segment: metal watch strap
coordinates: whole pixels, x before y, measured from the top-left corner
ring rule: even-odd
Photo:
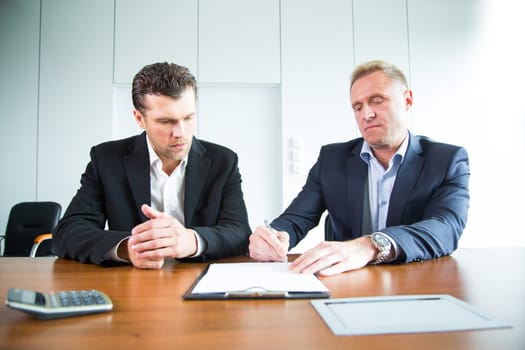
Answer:
[[[389,243],[388,247],[386,246],[380,245],[377,241],[374,236],[374,234],[367,235],[370,239],[375,248],[379,250],[379,253],[376,258],[377,259],[370,263],[373,264],[380,264],[386,261],[386,260],[390,254],[391,249],[391,245],[389,241],[387,242]],[[384,240],[388,240],[389,239],[383,236]]]

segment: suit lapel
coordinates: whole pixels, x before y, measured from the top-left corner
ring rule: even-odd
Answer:
[[[207,177],[211,163],[210,159],[205,156],[206,149],[204,147],[196,138],[193,138],[191,149],[188,158],[188,163],[186,168],[185,185],[184,213],[186,226],[191,225],[192,218]]]
[[[408,145],[404,160],[399,169],[394,186],[391,193],[388,216],[386,226],[391,226],[400,225],[404,208],[405,208],[410,193],[416,184],[425,160],[420,155],[422,151],[418,137],[410,134],[409,145]]]
[[[145,132],[135,138],[135,139],[128,149],[131,151],[123,156],[123,161],[130,190],[132,194],[139,216],[143,222],[148,219],[143,214],[141,208],[141,204],[151,204],[149,160],[149,155],[147,149],[146,136]]]
[[[351,154],[347,159],[347,187],[348,191],[347,200],[348,215],[350,216],[350,220],[353,237],[344,237],[347,239],[356,237],[361,234],[362,219],[363,211],[364,193],[365,187],[367,184],[368,172],[366,163],[361,159],[360,154],[362,142],[358,142],[352,150]]]

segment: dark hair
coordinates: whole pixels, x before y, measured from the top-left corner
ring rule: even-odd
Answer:
[[[135,75],[132,85],[132,99],[134,107],[142,113],[144,113],[144,98],[147,94],[170,96],[178,100],[186,89],[192,88],[197,96],[197,86],[195,77],[190,72],[188,68],[171,63],[164,62],[151,64],[144,67]]]
[[[356,80],[368,75],[377,71],[381,71],[387,75],[391,79],[396,80],[400,82],[406,87],[408,87],[407,79],[401,70],[394,65],[390,63],[380,60],[374,60],[362,64],[355,68],[351,78],[351,82],[350,87],[352,87]]]

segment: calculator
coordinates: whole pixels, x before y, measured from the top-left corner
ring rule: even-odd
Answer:
[[[95,313],[106,312],[112,310],[113,306],[111,299],[104,293],[98,290],[67,290],[55,292],[44,293],[31,290],[15,288],[9,288],[6,300],[6,305],[11,308],[27,313],[39,319],[53,319]]]

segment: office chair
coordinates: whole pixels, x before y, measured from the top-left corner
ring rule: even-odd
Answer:
[[[5,235],[0,237],[0,240],[4,239],[4,256],[31,256],[33,257],[54,255],[51,242],[51,233],[57,224],[60,217],[62,208],[57,202],[21,202],[12,207],[9,215]]]

